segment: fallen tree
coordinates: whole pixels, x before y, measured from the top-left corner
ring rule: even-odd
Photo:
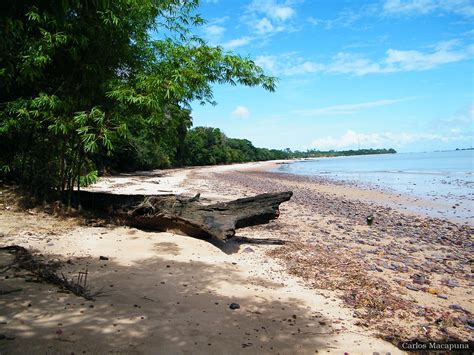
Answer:
[[[266,193],[251,197],[238,199],[232,201],[205,205],[199,202],[199,194],[191,198],[186,199],[175,195],[123,195],[85,191],[80,191],[76,196],[80,201],[81,206],[86,209],[100,210],[115,218],[116,223],[154,230],[180,232],[190,236],[204,238],[216,238],[220,240],[225,240],[234,236],[236,229],[267,223],[279,216],[279,205],[283,202],[288,201],[292,195],[291,191],[276,193]]]

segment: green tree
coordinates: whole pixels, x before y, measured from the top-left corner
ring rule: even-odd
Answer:
[[[121,170],[129,168],[128,164],[148,168],[171,165],[174,159],[183,162],[183,138],[191,123],[189,105],[194,99],[204,103],[214,103],[212,83],[224,83],[260,86],[270,91],[275,90],[275,79],[266,75],[253,61],[208,45],[190,33],[192,28],[204,22],[195,12],[198,0],[64,0],[58,1],[36,0],[5,0],[0,5],[0,170],[3,176],[16,180],[40,196],[67,190],[93,181],[99,171],[112,167]]]

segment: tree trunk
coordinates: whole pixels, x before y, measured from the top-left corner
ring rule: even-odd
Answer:
[[[199,202],[199,194],[187,200],[175,195],[159,195],[155,196],[137,195],[119,195],[115,194],[80,191],[80,200],[83,208],[88,209],[102,210],[112,217],[116,217],[118,223],[152,230],[180,232],[190,236],[204,238],[214,238],[225,240],[234,236],[237,229],[260,224],[265,224],[279,216],[279,205],[291,198],[293,192],[268,193],[223,203],[204,205]]]

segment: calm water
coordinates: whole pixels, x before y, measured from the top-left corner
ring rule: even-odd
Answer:
[[[460,213],[473,216],[469,210],[474,210],[474,150],[466,151],[433,152],[421,153],[405,153],[382,155],[359,156],[315,159],[280,166],[278,171],[295,174],[314,176],[322,176],[330,179],[354,182],[359,186],[374,187],[392,192],[412,195],[439,202],[448,203],[453,205],[458,204],[457,208]]]

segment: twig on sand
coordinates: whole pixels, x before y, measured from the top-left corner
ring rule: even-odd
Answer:
[[[16,288],[18,289],[6,290],[0,290],[0,295],[4,295],[13,293],[17,292],[20,292],[24,289],[20,288]]]
[[[98,293],[92,293],[90,289],[87,286],[87,270],[84,272],[80,272],[76,281],[72,279],[70,280],[62,273],[59,275],[56,271],[56,267],[40,261],[36,258],[26,249],[17,245],[8,246],[0,248],[0,250],[5,250],[14,253],[15,257],[14,264],[18,267],[27,270],[39,279],[48,283],[58,286],[64,290],[69,291],[78,296],[80,296],[88,300],[94,300]]]
[[[243,237],[234,237],[234,241],[244,244],[252,244],[273,245],[282,245],[289,244],[292,242],[291,241],[279,239],[271,238],[249,238],[245,237],[241,236]]]
[[[11,264],[4,266],[6,267],[2,270],[0,270],[0,274],[2,274],[6,272],[12,268],[15,264],[16,263],[11,263]]]

